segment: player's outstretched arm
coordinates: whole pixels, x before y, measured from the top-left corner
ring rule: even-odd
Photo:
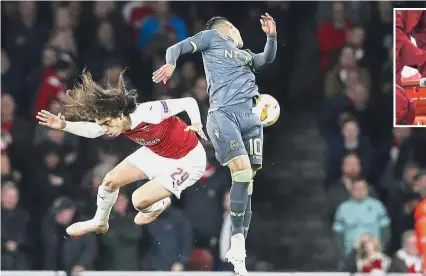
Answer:
[[[274,61],[276,55],[277,47],[277,39],[276,24],[273,18],[267,13],[264,15],[262,15],[260,21],[262,29],[267,36],[267,41],[265,45],[264,50],[262,53],[257,54],[253,56],[253,66],[256,71],[258,71]]]
[[[171,46],[166,50],[166,64],[153,73],[152,79],[156,84],[161,82],[166,83],[173,73],[177,63],[178,58],[182,55],[190,53],[194,53],[198,51],[202,51],[209,48],[213,39],[217,34],[217,30],[207,30],[199,33],[193,36]]]
[[[74,122],[66,121],[64,116],[59,113],[57,116],[45,110],[38,112],[36,117],[39,121],[39,124],[58,130],[62,130],[76,135],[88,138],[95,138],[101,136],[105,134],[105,130],[102,129],[102,127],[95,123],[87,122]]]

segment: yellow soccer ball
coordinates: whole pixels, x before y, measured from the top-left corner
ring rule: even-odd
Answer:
[[[253,111],[259,116],[262,123],[263,127],[268,127],[273,125],[278,119],[280,115],[280,106],[278,102],[275,98],[270,95],[266,94],[261,94],[258,99],[257,102],[256,106],[254,107]]]

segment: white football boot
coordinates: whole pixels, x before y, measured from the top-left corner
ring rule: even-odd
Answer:
[[[245,264],[246,253],[245,246],[245,240],[244,235],[240,233],[240,234],[233,235],[231,238],[231,245],[230,249],[226,253],[225,257],[227,261],[233,264],[234,268],[234,272],[239,276],[244,276],[248,275],[248,273]]]
[[[84,222],[78,222],[71,225],[66,229],[67,234],[68,234],[72,237],[78,237],[91,233],[102,234],[107,232],[109,228],[109,224],[107,220],[103,221],[100,221],[92,219],[93,220],[82,221]]]

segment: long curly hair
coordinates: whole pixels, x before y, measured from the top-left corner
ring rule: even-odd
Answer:
[[[136,90],[126,90],[124,82],[124,70],[120,75],[118,84],[118,88],[114,88],[109,85],[104,87],[94,81],[89,71],[83,71],[81,77],[81,81],[75,84],[74,88],[68,90],[64,98],[61,103],[64,109],[64,114],[67,119],[72,120],[81,120],[92,121],[109,117],[114,118],[122,116],[126,116],[133,112],[136,108],[137,102],[137,94]]]

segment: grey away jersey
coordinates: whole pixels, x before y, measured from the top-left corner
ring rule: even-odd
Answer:
[[[273,35],[268,37],[264,52],[256,55],[248,50],[244,50],[238,49],[231,38],[223,36],[215,30],[207,30],[199,33],[183,41],[176,44],[168,49],[166,55],[166,62],[175,65],[178,57],[183,54],[191,52],[201,51],[203,59],[205,73],[208,86],[208,93],[210,97],[210,111],[215,110],[222,106],[226,106],[233,105],[244,102],[259,94],[257,84],[256,86],[254,72],[261,69],[274,60],[276,52],[276,39]]]

